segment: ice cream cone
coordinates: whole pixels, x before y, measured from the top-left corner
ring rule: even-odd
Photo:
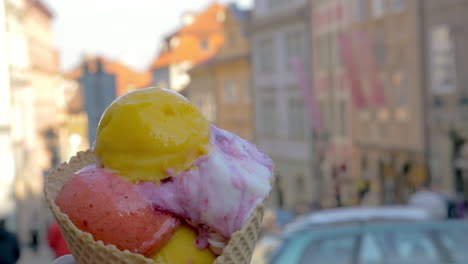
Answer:
[[[68,163],[62,164],[54,170],[46,177],[45,186],[45,195],[50,208],[58,222],[70,249],[77,263],[82,264],[123,264],[150,263],[154,264],[155,262],[139,254],[133,253],[127,250],[121,251],[112,245],[105,245],[100,241],[95,241],[91,234],[82,231],[75,226],[66,214],[62,213],[54,201],[64,184],[73,176],[75,172],[89,165],[97,162],[97,158],[91,150],[77,153]],[[265,207],[265,201],[257,207],[254,212],[243,226],[241,230],[233,234],[227,246],[223,249],[222,253],[214,262],[214,264],[249,264],[260,229]]]

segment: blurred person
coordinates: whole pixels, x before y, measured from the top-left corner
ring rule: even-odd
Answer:
[[[448,210],[446,202],[441,195],[433,191],[426,185],[422,185],[416,189],[418,189],[410,198],[408,204],[412,206],[418,207],[424,209],[428,211],[432,218],[440,220],[447,218],[447,210]]]
[[[5,225],[5,219],[0,219],[0,264],[13,264],[17,262],[20,256],[20,249],[18,241],[14,234],[7,231]]]
[[[30,239],[30,248],[33,249],[34,252],[37,252],[39,245],[39,231],[37,217],[35,217],[31,224],[30,233],[31,238]]]
[[[269,209],[265,212],[264,217],[261,226],[260,234],[261,238],[263,236],[274,235],[278,234],[279,230],[277,223],[276,213],[273,209]]]
[[[49,246],[52,250],[53,251],[56,258],[58,258],[71,253],[67,245],[65,238],[64,238],[57,221],[53,221],[49,228],[47,236],[47,241]]]

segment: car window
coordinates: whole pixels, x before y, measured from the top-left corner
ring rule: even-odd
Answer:
[[[356,242],[356,236],[352,235],[347,235],[343,236],[338,236],[311,241],[305,248],[302,255],[299,263],[302,264],[326,263],[329,264],[348,264],[352,263],[353,255],[355,250]]]
[[[393,242],[392,248],[394,249],[394,255],[392,257],[392,263],[399,264],[434,264],[439,264],[441,259],[438,251],[433,239],[428,232],[418,231],[406,231],[404,232],[400,232],[388,233],[389,238],[388,240]]]
[[[385,258],[383,254],[382,247],[382,245],[378,243],[378,238],[374,235],[376,234],[365,234],[362,239],[362,242],[361,247],[359,253],[359,264],[381,264],[385,263]]]
[[[439,234],[440,239],[443,245],[447,248],[452,259],[456,263],[468,263],[468,252],[467,248],[468,242],[468,229],[461,229],[459,230],[442,230]]]

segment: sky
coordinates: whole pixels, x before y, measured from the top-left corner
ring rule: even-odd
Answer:
[[[125,63],[135,70],[146,70],[158,54],[161,39],[180,25],[182,14],[188,11],[200,11],[207,7],[214,0],[79,0],[43,0],[52,10],[55,15],[53,23],[53,29],[54,43],[60,54],[61,70],[65,72],[70,70],[80,62],[82,56],[86,54],[93,55],[99,55]],[[253,0],[240,0],[234,1],[218,0],[222,3],[236,2],[243,7],[250,7]]]

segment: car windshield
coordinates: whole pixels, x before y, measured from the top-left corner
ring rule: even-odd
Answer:
[[[273,264],[282,264],[297,263],[301,264],[316,263],[339,264],[443,264],[450,263],[455,264],[468,263],[468,251],[465,247],[468,243],[468,226],[447,222],[439,224],[426,226],[422,224],[381,224],[337,229],[328,231],[320,231],[316,229],[303,230],[288,237],[283,244],[273,259]]]

